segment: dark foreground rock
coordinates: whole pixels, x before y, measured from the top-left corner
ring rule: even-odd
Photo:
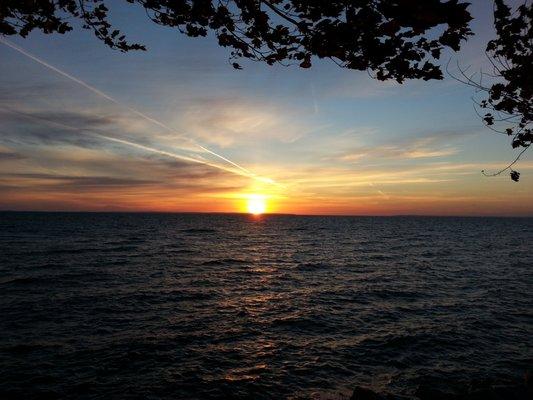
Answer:
[[[519,386],[496,386],[485,388],[472,390],[465,393],[456,394],[443,392],[426,388],[419,389],[416,393],[416,398],[420,400],[533,400],[533,393],[524,384]]]

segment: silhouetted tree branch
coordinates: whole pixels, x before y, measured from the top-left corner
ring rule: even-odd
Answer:
[[[461,42],[471,34],[469,27],[470,15],[467,9],[468,3],[461,3],[457,0],[289,0],[125,0],[130,3],[142,6],[151,20],[160,25],[174,28],[191,37],[206,36],[210,30],[217,37],[219,46],[231,48],[230,59],[234,67],[240,69],[237,59],[246,58],[271,64],[280,63],[298,64],[302,69],[311,67],[313,57],[329,58],[341,67],[358,70],[367,70],[380,80],[394,79],[401,82],[407,79],[442,79],[442,72],[437,62],[445,46],[458,51]],[[0,34],[27,36],[33,29],[47,33],[66,33],[73,29],[72,18],[81,21],[83,28],[90,30],[109,47],[125,51],[146,49],[142,44],[130,43],[120,31],[113,28],[109,21],[106,0],[1,0],[0,5]]]
[[[477,93],[481,92],[485,93],[486,98],[474,104],[481,110],[484,110],[485,114],[480,113],[476,110],[486,126],[495,132],[511,136],[512,148],[522,148],[517,157],[508,165],[499,171],[489,174],[482,171],[485,176],[495,176],[509,170],[512,181],[519,181],[520,173],[512,168],[531,145],[533,140],[533,27],[533,6],[528,0],[513,13],[510,7],[505,4],[503,0],[495,0],[494,7],[494,23],[496,30],[497,38],[489,42],[486,49],[486,55],[492,66],[491,73],[468,74],[468,68],[464,69],[458,67],[460,76],[454,78],[474,88]],[[486,85],[487,77],[490,83]]]

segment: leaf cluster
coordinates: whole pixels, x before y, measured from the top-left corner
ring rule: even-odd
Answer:
[[[485,122],[491,126],[501,119],[500,115],[504,115],[503,120],[515,122],[513,126],[504,130],[506,134],[513,137],[512,148],[531,146],[533,135],[531,124],[533,119],[533,6],[526,3],[520,6],[513,15],[510,8],[501,0],[495,0],[495,26],[498,37],[487,44],[487,53],[492,62],[494,73],[502,79],[488,88],[488,97],[481,102],[481,106],[489,111],[484,117]]]
[[[511,137],[511,147],[521,149],[516,158],[504,168],[494,173],[488,174],[482,171],[487,176],[496,176],[506,171],[510,171],[510,176],[513,181],[519,181],[520,173],[512,168],[532,144],[533,136],[532,124],[533,116],[533,5],[527,0],[515,10],[510,7],[502,0],[494,0],[494,25],[496,32],[496,38],[488,42],[486,49],[486,55],[492,67],[492,72],[481,72],[478,79],[476,74],[467,74],[468,68],[464,69],[458,66],[461,77],[451,76],[460,81],[475,88],[477,92],[481,92],[485,95],[483,100],[474,102],[483,112],[476,111],[487,127],[497,133],[503,134]]]
[[[519,158],[531,145],[533,140],[533,5],[527,2],[518,7],[515,12],[501,0],[495,0],[494,25],[496,29],[497,37],[488,43],[486,51],[493,68],[493,75],[498,78],[497,82],[486,88],[487,98],[480,102],[480,106],[488,111],[483,117],[484,122],[495,130],[512,137],[511,144],[513,148],[523,148],[516,160],[507,168],[513,181],[518,181],[520,174],[511,168]],[[504,123],[507,127],[502,130],[493,127],[498,123]]]
[[[366,70],[379,80],[393,79],[399,82],[409,79],[442,79],[443,75],[437,61],[445,47],[458,50],[462,41],[470,35],[468,4],[457,0],[199,0],[125,0],[130,3],[140,5],[152,21],[160,25],[174,28],[191,37],[207,36],[209,32],[214,33],[219,45],[230,49],[230,60],[234,68],[241,69],[238,59],[243,58],[274,64],[296,64],[303,68],[311,68],[314,58],[331,59],[341,67],[357,70]],[[130,43],[108,20],[108,10],[105,0],[1,0],[0,5],[0,34],[26,36],[34,29],[47,33],[65,33],[72,30],[72,18],[81,20],[83,28],[90,30],[109,47],[124,51],[145,49],[142,44]]]

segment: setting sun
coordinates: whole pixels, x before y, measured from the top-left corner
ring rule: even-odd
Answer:
[[[265,196],[259,195],[251,195],[247,200],[247,209],[248,213],[256,215],[263,214],[266,210],[266,201]]]

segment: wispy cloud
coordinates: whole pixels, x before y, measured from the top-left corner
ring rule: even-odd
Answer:
[[[19,160],[26,158],[23,155],[4,146],[0,146],[0,162],[4,161],[8,161]]]
[[[436,158],[450,156],[457,154],[461,151],[455,144],[463,137],[470,135],[470,133],[444,132],[438,132],[416,137],[412,137],[370,146],[362,146],[343,153],[338,156],[338,160],[348,162],[360,162],[364,159],[372,159],[376,161],[383,160],[408,160],[430,158]]]
[[[197,99],[190,104],[183,113],[178,116],[179,123],[203,141],[223,147],[244,145],[256,142],[260,140],[273,141],[288,143],[296,141],[314,128],[301,122],[302,118],[297,109],[283,108],[277,105],[265,104],[253,99],[235,98],[221,98],[219,99]]]
[[[186,203],[191,211],[207,207],[212,210],[220,205],[211,198],[223,196],[228,192],[241,192],[249,185],[249,179],[200,164],[194,164],[158,156],[132,155],[64,145],[60,147],[42,145],[33,147],[25,147],[18,165],[11,160],[10,168],[0,170],[0,208],[71,210],[81,209],[100,210],[108,209],[123,210],[132,209],[143,210],[175,210]]]

